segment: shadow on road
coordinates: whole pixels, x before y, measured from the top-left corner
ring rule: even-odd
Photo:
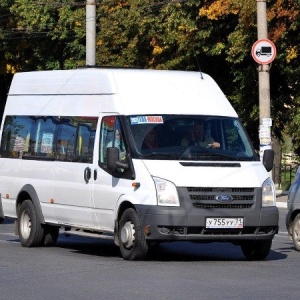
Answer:
[[[164,243],[151,247],[148,256],[146,257],[146,261],[176,261],[180,262],[185,261],[247,261],[242,252],[239,246],[228,243],[217,243],[217,242],[205,244],[185,242],[174,242],[172,243]],[[87,255],[94,255],[104,257],[114,257],[122,259],[120,252],[118,247],[114,245],[113,241],[90,238],[76,237],[69,237],[61,236],[58,241],[57,246],[77,253],[81,253]],[[265,262],[285,259],[287,256],[284,252],[271,250]]]

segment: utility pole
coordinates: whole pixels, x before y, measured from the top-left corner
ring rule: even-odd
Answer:
[[[96,0],[87,0],[86,3],[86,65],[89,66],[94,66],[95,64],[96,48]]]
[[[276,48],[272,41],[268,40],[267,21],[267,17],[266,0],[257,0],[257,29],[258,39],[252,47],[252,55],[254,60],[258,63],[259,95],[259,124],[260,156],[262,161],[264,150],[272,149],[271,131],[272,121],[271,117],[270,92],[270,63],[275,59],[276,53]]]
[[[271,117],[270,92],[270,63],[275,59],[276,53],[276,48],[272,41],[268,40],[267,19],[267,13],[266,0],[257,0],[257,30],[258,40],[254,44],[252,48],[252,55],[254,59],[258,64],[259,94],[259,124],[260,158],[263,159],[263,155],[265,150],[272,149],[272,140],[271,131],[272,121]],[[269,174],[272,179],[273,175],[271,171]]]
[[[259,84],[259,110],[260,114],[259,115],[260,125],[263,125],[263,119],[270,118],[271,113],[270,112],[270,87],[269,72],[270,68],[269,64],[260,64],[258,68]],[[268,39],[267,22],[266,0],[257,0],[257,26],[258,40],[263,39]]]

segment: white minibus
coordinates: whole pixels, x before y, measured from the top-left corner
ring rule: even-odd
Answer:
[[[274,185],[268,174],[273,164],[273,150],[266,150],[262,163],[253,148],[237,114],[216,83],[209,75],[196,72],[87,67],[73,70],[40,71],[15,74],[9,92],[1,126],[0,165],[0,218],[15,218],[19,240],[24,247],[55,245],[60,233],[86,235],[112,239],[119,248],[123,258],[127,260],[140,260],[145,258],[150,247],[158,243],[178,241],[201,242],[230,242],[239,246],[247,259],[258,260],[266,258],[270,251],[273,237],[278,231],[278,215]]]

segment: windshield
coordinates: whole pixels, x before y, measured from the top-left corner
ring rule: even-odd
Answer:
[[[133,143],[134,157],[138,158],[147,159],[207,161],[244,161],[259,160],[250,143],[246,133],[238,119],[233,118],[213,116],[161,115],[140,115],[127,117],[127,122],[129,126]]]

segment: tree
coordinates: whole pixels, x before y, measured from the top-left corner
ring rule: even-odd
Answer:
[[[84,63],[85,51],[85,11],[83,6],[76,5],[76,2],[72,2],[65,0],[58,2],[54,0],[40,1],[18,0],[7,0],[1,3],[2,9],[7,12],[7,22],[2,24],[2,38],[5,60],[5,64],[11,66],[14,70],[19,71],[46,69],[73,68],[79,64]]]
[[[162,69],[200,70],[213,76],[238,112],[252,139],[258,148],[258,84],[257,65],[251,57],[251,47],[257,39],[256,16],[256,1],[221,0],[102,0],[97,7],[97,45],[96,62],[100,65],[135,67]],[[3,46],[0,53],[3,58],[1,68],[2,75],[22,70],[72,68],[85,64],[85,7],[82,1],[63,0],[59,1],[51,0],[32,1],[28,0],[2,0],[0,6],[1,11],[0,36]],[[300,101],[298,76],[299,72],[299,18],[300,0],[269,0],[267,4],[269,37],[276,45],[278,54],[271,67],[271,95],[273,126],[274,135],[280,139],[283,129],[291,134],[296,148],[300,153],[299,125]]]
[[[0,7],[1,12],[0,23],[0,37],[2,45],[0,52],[1,56],[1,74],[0,78],[1,90],[1,99],[0,110],[3,112],[6,96],[10,83],[13,74],[18,71],[23,71],[53,69],[65,69],[72,68],[85,63],[85,10],[81,3],[73,2],[66,0],[60,2],[53,0],[41,1],[19,0],[1,0]]]
[[[250,50],[253,43],[256,39],[256,1],[249,1],[227,0],[225,1],[217,0],[215,1],[205,1],[207,4],[200,9],[200,14],[216,22],[225,21],[233,15],[237,17],[238,21],[233,31],[228,33],[228,40],[225,59],[235,65],[232,74],[234,79],[235,87],[229,97],[243,118],[247,125],[250,125],[251,131],[257,133],[251,120],[255,119],[256,127],[258,129],[258,111],[257,102],[258,96],[256,91],[258,90],[256,67],[254,62],[250,57]],[[269,39],[273,41],[277,46],[278,54],[276,60],[272,63],[271,70],[271,92],[272,106],[273,128],[275,136],[281,139],[283,130],[291,116],[290,109],[296,95],[299,94],[299,85],[296,75],[299,71],[299,36],[295,34],[295,30],[299,30],[299,22],[298,20],[300,4],[298,0],[272,0],[267,2],[268,12],[268,16]]]

